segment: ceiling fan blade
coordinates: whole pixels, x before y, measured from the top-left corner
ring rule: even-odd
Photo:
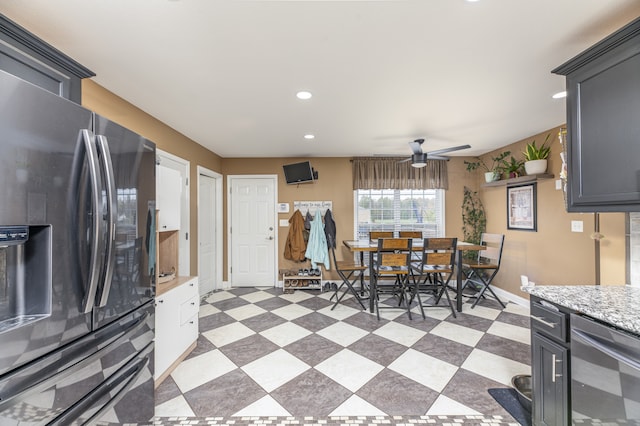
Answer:
[[[446,161],[450,160],[450,158],[446,156],[438,155],[433,155],[430,153],[428,153],[427,156],[429,160],[446,160]]]
[[[462,145],[460,146],[459,146],[448,148],[441,149],[428,152],[428,154],[430,158],[434,158],[433,155],[437,155],[455,151],[460,150],[471,148],[471,146],[469,145]]]
[[[413,153],[417,155],[423,153],[421,146],[424,141],[424,139],[417,139],[415,140],[409,143],[409,144]]]

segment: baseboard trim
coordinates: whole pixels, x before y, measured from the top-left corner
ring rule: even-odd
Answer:
[[[525,307],[529,307],[529,300],[523,297],[519,296],[500,288],[495,286],[491,286],[491,288],[499,297],[501,296],[517,304]]]

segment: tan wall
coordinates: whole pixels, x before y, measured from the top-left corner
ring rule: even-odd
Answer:
[[[148,114],[89,79],[84,79],[82,86],[82,105],[87,108],[133,131],[154,142],[158,148],[189,161],[190,165],[190,223],[190,267],[192,275],[197,275],[197,185],[197,166],[199,165],[219,173],[221,169],[221,157],[215,154]]]
[[[517,158],[523,158],[522,152],[526,144],[534,139],[539,146],[544,140],[547,134],[552,133],[552,151],[549,159],[547,173],[553,173],[557,178],[537,181],[537,232],[513,230],[507,230],[506,187],[482,187],[480,193],[487,215],[487,232],[505,233],[505,244],[501,269],[495,280],[497,286],[517,295],[525,297],[524,293],[520,292],[520,275],[526,275],[537,284],[548,285],[574,285],[595,284],[595,250],[594,242],[590,237],[594,229],[594,214],[566,213],[562,191],[555,189],[555,181],[558,177],[561,164],[559,155],[561,148],[557,135],[558,127],[507,146],[484,156],[488,158],[508,149]],[[625,215],[621,213],[600,214],[600,231],[606,238],[601,243],[601,284],[623,284],[625,280]],[[580,233],[571,232],[571,220],[579,220],[584,222],[584,232]],[[485,177],[477,173],[478,182]]]

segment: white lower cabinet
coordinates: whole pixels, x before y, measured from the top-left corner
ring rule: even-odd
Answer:
[[[155,369],[154,378],[158,385],[188,353],[197,340],[198,333],[199,294],[197,277],[189,277],[186,281],[166,292],[156,297],[156,310],[155,315],[156,319],[155,344]],[[185,279],[179,276],[178,280]]]

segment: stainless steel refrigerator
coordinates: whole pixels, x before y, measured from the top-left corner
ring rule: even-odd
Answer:
[[[142,137],[78,105],[0,71],[0,425],[63,425],[101,422],[122,423],[147,423],[153,416],[154,402],[153,374],[155,230],[155,145]]]

